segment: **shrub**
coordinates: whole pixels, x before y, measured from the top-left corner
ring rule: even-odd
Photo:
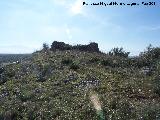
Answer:
[[[18,117],[18,115],[16,111],[7,111],[4,115],[2,120],[4,119],[5,120],[16,120]]]
[[[38,83],[39,82],[43,82],[47,80],[47,79],[51,74],[52,69],[50,65],[49,67],[49,64],[44,64],[46,65],[42,65],[38,71],[37,78]]]
[[[6,75],[10,78],[15,76],[15,71],[11,70],[7,72]]]
[[[112,56],[116,56],[125,57],[129,57],[127,56],[131,53],[130,52],[126,52],[122,49],[124,48],[120,48],[116,47],[118,48],[113,48],[108,54]]]
[[[129,102],[130,101],[124,100],[119,100],[118,98],[114,98],[110,103],[108,107],[110,108],[110,111],[108,111],[108,116],[106,117],[111,116],[112,116],[112,119],[117,119],[117,118],[121,120],[126,120],[135,119],[135,113],[133,108]],[[115,112],[112,112],[113,111]]]
[[[160,58],[160,48],[158,47],[152,47],[152,45],[150,45],[148,46],[146,51],[140,53],[139,58],[140,62],[139,63],[144,66],[152,67]]]
[[[28,119],[29,120],[35,120],[36,119],[36,115],[35,111],[31,110],[27,113]]]
[[[96,62],[100,61],[100,59],[96,57],[92,58],[88,61],[92,63],[98,63]]]
[[[101,63],[102,65],[107,66],[111,66],[112,65],[112,61],[108,59],[106,60],[102,60]]]
[[[40,72],[38,76],[37,77],[37,82],[42,82],[46,81],[44,74],[44,72]]]
[[[0,74],[0,85],[5,83],[5,81],[6,83],[8,79],[5,74]]]
[[[22,90],[18,97],[19,97],[19,99],[23,102],[25,102],[31,99],[32,99],[33,95],[34,94],[30,91],[23,89],[25,90]]]
[[[160,76],[157,76],[153,81],[153,87],[154,93],[160,96]]]
[[[61,63],[67,65],[71,64],[72,63],[73,63],[72,59],[68,58],[63,58],[65,59],[62,59]]]
[[[59,109],[55,108],[57,109],[54,109],[52,116],[53,118],[57,118],[59,116],[63,113],[63,110]]]
[[[4,71],[4,68],[2,66],[0,69],[0,73],[1,75]]]
[[[43,50],[45,51],[49,50],[49,45],[45,43],[43,43]]]
[[[79,65],[74,63],[72,65],[71,63],[70,69],[76,70],[79,69]]]
[[[160,57],[160,48],[158,47],[152,47],[151,43],[147,48],[147,50],[141,53],[140,56],[149,60],[159,59]]]

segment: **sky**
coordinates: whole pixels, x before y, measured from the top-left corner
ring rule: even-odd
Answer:
[[[131,55],[137,55],[145,50],[148,45],[151,44],[156,47],[160,46],[160,0],[151,1],[157,4],[154,6],[146,6],[142,5],[136,6],[107,6],[89,5],[93,3],[103,2],[108,3],[113,1],[107,0],[102,1],[98,0],[0,0],[0,53],[31,53],[42,48],[42,44],[46,43],[50,45],[54,41],[59,41],[67,43],[72,45],[81,44],[87,44],[91,42],[97,42],[101,51],[106,52],[110,50],[115,47],[123,47],[125,51],[131,52]],[[145,0],[117,0],[116,2],[130,3],[135,2],[139,3],[146,2],[152,2]],[[83,2],[90,4],[88,5],[83,5]]]

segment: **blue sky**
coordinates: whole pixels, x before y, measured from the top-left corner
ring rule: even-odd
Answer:
[[[138,53],[145,50],[145,49],[150,43],[154,46],[160,46],[160,2],[156,0],[152,2],[156,2],[156,6],[132,6],[134,7],[126,6],[110,6],[106,7],[102,6],[84,6],[81,4],[85,1],[87,3],[91,3],[91,0],[1,0],[0,3],[0,53],[30,53],[40,49],[45,41],[47,43],[50,45],[54,40],[58,41],[62,41],[73,45],[78,44],[87,44],[90,42],[95,42],[99,43],[99,47],[102,51],[106,52],[115,47],[123,47],[126,51],[130,51],[132,55],[138,55]],[[139,0],[132,0],[133,3],[137,1],[140,3],[143,1]],[[92,0],[92,2],[100,2],[100,0]],[[123,0],[123,2],[129,2],[131,0]],[[102,2],[106,2],[106,0]],[[120,2],[119,0],[116,2]]]

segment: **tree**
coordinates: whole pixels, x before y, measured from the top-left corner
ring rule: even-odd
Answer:
[[[140,52],[140,57],[146,60],[146,61],[153,62],[158,60],[159,58],[160,60],[160,47],[154,47],[150,44],[147,48],[147,50],[141,53]]]
[[[129,52],[125,52],[122,47],[120,48],[116,47],[118,48],[113,48],[108,54],[112,56],[116,56],[125,57],[129,57],[127,56],[131,53]]]
[[[47,43],[43,43],[43,50],[45,51],[49,50],[49,45]]]

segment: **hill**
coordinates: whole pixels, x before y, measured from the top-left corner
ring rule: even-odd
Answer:
[[[5,63],[11,63],[24,60],[29,58],[31,55],[32,54],[0,54],[0,64]]]
[[[153,48],[132,59],[126,56],[130,53],[125,52],[121,49],[113,49],[108,55],[99,51],[91,49],[83,45],[79,45],[80,47],[68,47],[67,49],[63,49],[63,47],[56,47],[53,49],[54,43],[51,48],[46,47],[40,51],[33,53],[30,58],[14,64],[10,64],[0,68],[0,119],[9,120],[18,119],[25,120],[27,119],[32,120],[36,119],[49,120],[97,120],[99,116],[96,113],[96,109],[101,109],[95,105],[100,105],[106,120],[155,120],[160,119],[160,75],[159,77],[160,67],[160,48]],[[96,101],[94,98],[100,99],[98,103],[93,105],[92,102]],[[94,94],[90,98],[90,93],[97,93],[99,98]],[[152,56],[156,54],[156,56]]]

